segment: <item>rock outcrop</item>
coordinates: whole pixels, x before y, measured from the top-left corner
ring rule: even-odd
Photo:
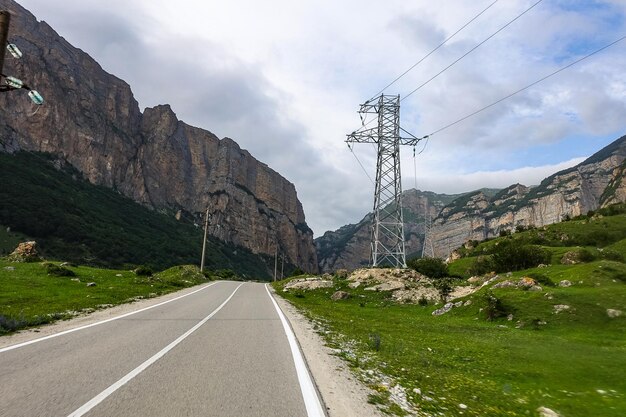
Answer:
[[[561,171],[543,180],[540,185],[531,188],[518,184],[508,187],[491,198],[481,192],[472,193],[457,199],[443,209],[433,222],[432,237],[436,256],[445,258],[455,249],[469,240],[483,240],[487,238],[498,236],[501,231],[512,231],[519,226],[534,226],[538,227],[559,222],[567,216],[574,217],[613,203],[626,201],[626,185],[623,181],[626,164],[626,135],[609,145],[575,167]]]
[[[191,213],[200,225],[207,206],[211,215],[210,233],[225,241],[248,248],[255,253],[273,255],[277,249],[285,255],[287,261],[306,271],[317,272],[317,261],[312,232],[306,224],[303,209],[293,184],[243,150],[230,138],[219,139],[213,134],[180,121],[168,104],[146,109],[142,114],[128,84],[103,70],[95,60],[63,39],[46,22],[38,22],[32,14],[11,0],[0,0],[0,7],[13,13],[9,38],[23,50],[23,60],[5,62],[5,73],[15,74],[37,88],[47,101],[33,116],[32,106],[25,94],[17,91],[0,95],[0,151],[11,152],[22,150],[48,152],[76,167],[90,182],[112,188],[146,206],[174,213],[182,211]]]

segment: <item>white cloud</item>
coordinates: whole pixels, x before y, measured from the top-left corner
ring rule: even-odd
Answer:
[[[105,69],[128,81],[142,107],[169,102],[180,119],[230,138],[295,183],[310,225],[317,234],[359,219],[371,209],[373,188],[344,143],[345,135],[359,126],[358,106],[493,1],[449,0],[445,2],[389,0],[385,2],[349,0],[284,0],[178,1],[64,0],[63,5],[45,0],[20,0],[22,4],[100,62]],[[571,149],[574,137],[587,136],[598,148],[624,133],[626,108],[626,41],[490,109],[433,136],[425,152],[418,159],[418,188],[441,192],[461,192],[485,186],[502,187],[515,183],[535,183],[579,157],[594,152],[592,148]],[[542,3],[456,65],[402,103],[402,126],[422,137],[534,81],[626,32],[624,0],[573,2],[559,0]],[[386,92],[404,96],[532,4],[532,0],[513,0],[497,3],[474,23]],[[402,159],[405,189],[414,187],[412,150],[406,149]],[[360,145],[354,149],[373,177],[375,160],[371,145]]]

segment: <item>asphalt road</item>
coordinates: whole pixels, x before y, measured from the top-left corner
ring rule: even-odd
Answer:
[[[0,416],[14,417],[25,416],[221,416],[323,416],[322,408],[290,329],[285,325],[265,285],[256,283],[218,282],[182,298],[124,317],[33,343],[0,349]]]

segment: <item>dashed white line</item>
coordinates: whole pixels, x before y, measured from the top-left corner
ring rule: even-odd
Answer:
[[[166,354],[199,328],[210,319],[226,305],[244,283],[241,283],[224,302],[198,323],[186,332],[150,358],[137,367],[79,408],[70,414],[68,417],[81,417],[104,400],[113,393],[135,377]]]
[[[309,373],[303,357],[298,345],[294,334],[288,323],[286,318],[271,294],[266,283],[265,288],[277,312],[282,324],[289,343],[300,386],[308,417],[325,417],[326,415],[323,408],[316,389]]]
[[[118,316],[75,328],[39,338],[17,344],[2,348],[0,348],[0,353],[23,347],[32,344],[53,338],[99,325],[123,318],[148,310],[164,305],[196,293],[216,284],[216,281],[203,287],[188,293],[163,302]]]

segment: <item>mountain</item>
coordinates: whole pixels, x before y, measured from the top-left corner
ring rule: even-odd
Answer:
[[[335,231],[329,231],[315,240],[318,256],[320,270],[324,272],[334,271],[338,269],[353,269],[368,265],[370,257],[371,221],[373,213],[368,213],[359,223],[346,225]],[[431,192],[412,189],[402,192],[402,204],[405,223],[406,250],[408,257],[421,255],[424,238],[424,220],[428,218],[434,219],[442,208],[460,196],[460,194],[454,195],[438,194]],[[492,190],[484,190],[489,194]]]
[[[614,203],[626,201],[626,184],[623,180],[626,167],[626,136],[623,136],[576,166],[556,173],[545,179],[537,187],[529,187],[519,184],[512,185],[504,189],[494,196],[489,196],[480,191],[468,194],[455,200],[441,210],[437,218],[433,221],[432,234],[435,256],[447,257],[451,251],[469,240],[479,241],[496,236],[502,231],[511,231],[520,226],[542,226],[559,222],[568,216],[574,217]]]
[[[41,92],[47,102],[34,115],[29,101],[22,92],[0,93],[0,151],[11,153],[21,150],[50,153],[73,166],[91,183],[110,188],[152,209],[176,213],[189,213],[200,225],[207,206],[211,215],[209,233],[225,242],[248,249],[253,253],[273,256],[277,250],[285,255],[286,261],[312,273],[318,269],[312,230],[306,224],[304,212],[293,184],[238,146],[236,142],[228,138],[220,139],[208,131],[191,126],[179,120],[169,105],[161,105],[141,111],[128,84],[103,70],[89,55],[71,45],[44,22],[38,22],[32,14],[12,0],[0,0],[0,8],[12,12],[10,40],[18,45],[24,54],[21,61],[5,61],[5,72],[18,75]]]
[[[626,135],[610,144],[577,166],[553,174],[534,187],[515,184],[501,190],[483,189],[461,194],[449,195],[411,190],[403,192],[403,206],[407,259],[421,255],[424,238],[424,221],[429,213],[432,219],[431,239],[435,256],[446,258],[454,250],[469,240],[481,241],[498,235],[503,230],[512,231],[519,226],[542,226],[558,222],[567,216],[574,217],[611,204],[626,201],[626,184],[623,180],[626,175]],[[327,272],[343,268],[350,269],[368,265],[370,253],[371,212],[358,223],[346,225],[335,231],[329,231],[315,240],[320,270]]]

